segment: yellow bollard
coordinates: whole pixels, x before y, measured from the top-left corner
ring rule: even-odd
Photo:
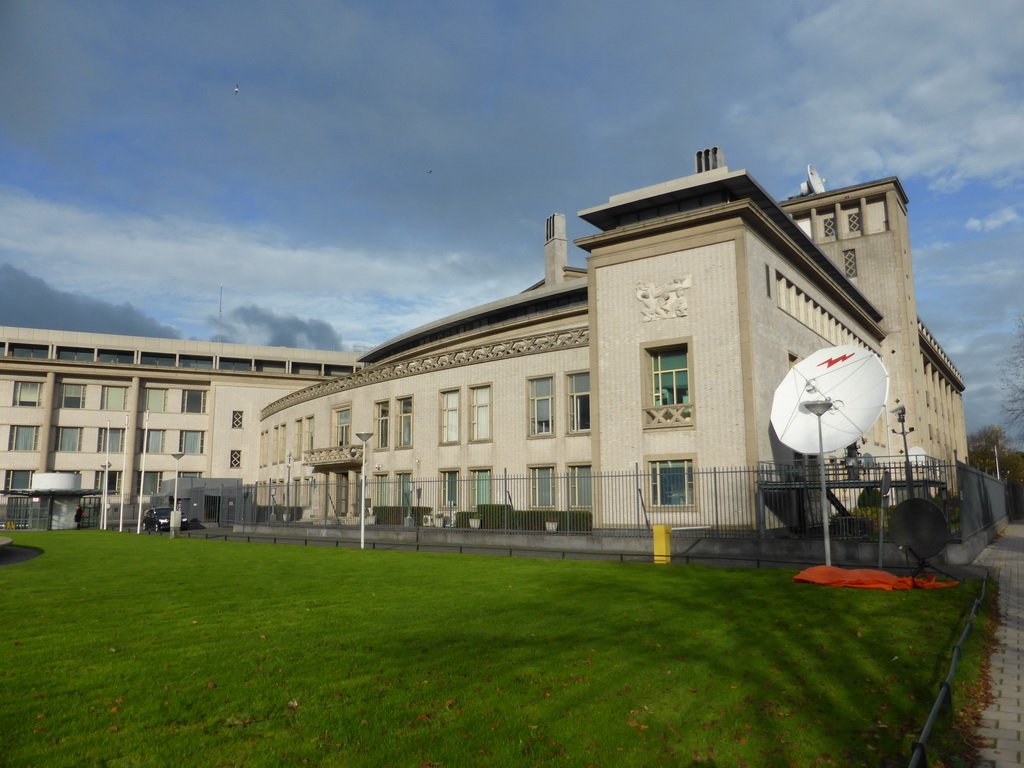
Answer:
[[[671,527],[667,525],[654,525],[653,530],[654,558],[654,564],[669,564],[671,561]]]

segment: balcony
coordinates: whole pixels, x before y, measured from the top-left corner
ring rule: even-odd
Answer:
[[[644,429],[694,427],[693,410],[693,404],[660,406],[644,408]]]
[[[328,467],[342,465],[352,468],[357,468],[361,465],[363,457],[363,445],[344,445],[307,451],[303,453],[303,464],[312,467]]]

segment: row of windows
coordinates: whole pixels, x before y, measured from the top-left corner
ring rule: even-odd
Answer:
[[[552,509],[565,505],[568,509],[590,509],[593,503],[593,479],[591,465],[568,466],[566,474],[557,476],[555,466],[537,466],[529,468],[529,503],[531,508]],[[467,477],[456,470],[441,471],[439,479],[439,507],[448,510],[470,509],[480,505],[500,502],[500,490],[494,486],[491,469],[470,469]],[[690,506],[694,504],[694,476],[693,461],[688,459],[649,461],[650,481],[650,502],[651,507]],[[386,472],[373,475],[371,495],[374,506],[412,506],[418,502],[414,498],[414,481],[411,473],[399,472],[392,479]]]
[[[120,493],[122,489],[122,472],[114,470],[104,471],[100,469],[92,473],[94,481],[91,485],[86,485],[87,477],[81,472],[69,473],[83,476],[83,488],[95,488],[102,491],[104,486],[104,477],[106,477],[106,489],[108,493]],[[134,492],[151,495],[158,493],[160,485],[166,473],[173,479],[174,474],[157,471],[146,471],[144,477],[141,471],[136,471],[134,479]],[[26,490],[31,489],[35,472],[31,470],[6,470],[4,481],[4,489],[8,491],[13,490]],[[202,478],[202,472],[189,472],[183,471],[177,474],[179,478]]]
[[[81,362],[93,362],[113,364],[187,368],[205,370],[242,371],[305,375],[342,376],[351,373],[355,368],[351,365],[322,364],[313,362],[220,357],[166,353],[139,352],[137,360],[135,351],[121,350],[108,350],[57,346],[52,359]],[[51,359],[50,345],[11,343],[7,345],[7,356],[19,358]]]
[[[17,381],[14,384],[13,407],[40,407],[43,403],[43,382]],[[59,384],[58,406],[64,409],[86,409],[86,403],[88,384]],[[101,389],[99,406],[101,410],[123,411],[128,409],[128,387],[103,385]],[[207,390],[181,390],[180,413],[206,414],[207,410]],[[143,410],[155,412],[168,412],[169,390],[150,388],[145,388],[143,396]]]
[[[40,426],[31,425],[11,425],[9,435],[8,451],[39,451]],[[83,452],[84,436],[88,428],[80,427],[56,427],[56,452]],[[96,453],[119,453],[124,450],[126,429],[122,428],[97,428]],[[138,432],[138,451],[149,453],[166,453],[170,444],[167,439],[170,430],[151,429]],[[205,445],[205,432],[196,430],[178,430],[177,452],[185,454],[203,454]]]

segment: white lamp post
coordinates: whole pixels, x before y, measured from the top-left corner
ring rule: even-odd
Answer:
[[[148,409],[145,413],[141,464],[137,527],[136,534],[141,534],[142,530],[142,518],[143,496],[145,485],[145,472],[148,444],[149,422],[149,413]]]
[[[356,437],[361,441],[363,450],[362,461],[360,493],[360,548],[365,549],[365,519],[366,497],[366,455],[367,443],[373,436],[373,432],[357,432]]]
[[[175,474],[173,487],[172,508],[170,518],[170,538],[174,538],[176,533],[181,528],[181,513],[178,504],[177,489],[178,491],[179,465],[180,460],[185,454],[183,453],[176,453],[171,455],[175,462]]]
[[[817,417],[818,425],[819,447],[820,487],[820,509],[823,531],[825,554],[825,565],[831,566],[830,535],[827,508],[828,504],[824,460],[823,437],[821,422],[822,416],[833,408],[833,403],[828,400],[803,402],[804,407]]]

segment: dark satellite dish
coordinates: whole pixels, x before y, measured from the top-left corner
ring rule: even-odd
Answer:
[[[889,535],[891,540],[898,545],[901,550],[911,555],[918,561],[912,576],[915,577],[928,568],[939,571],[927,561],[941,552],[950,540],[950,533],[945,516],[940,508],[928,499],[911,498],[902,502],[892,509],[889,518]]]

